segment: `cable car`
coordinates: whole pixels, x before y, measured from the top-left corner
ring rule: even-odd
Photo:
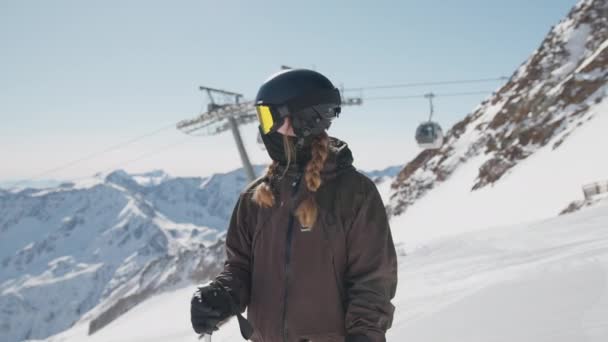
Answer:
[[[429,121],[424,123],[420,124],[416,130],[416,140],[420,148],[425,149],[436,149],[440,148],[443,144],[444,137],[442,129],[438,123]]]
[[[415,137],[419,147],[423,149],[436,149],[440,148],[443,144],[444,138],[443,132],[441,126],[436,122],[432,121],[432,117],[434,113],[433,100],[434,96],[433,92],[425,95],[425,97],[429,99],[430,109],[430,113],[428,121],[423,123],[419,125],[416,131]]]

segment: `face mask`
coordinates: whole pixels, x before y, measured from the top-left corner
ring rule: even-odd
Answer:
[[[272,132],[268,134],[261,134],[262,140],[271,159],[282,165],[287,165],[287,159],[283,142],[283,134],[276,132]],[[296,161],[292,160],[291,163],[303,167],[311,159],[311,153],[312,137],[303,138],[289,137],[291,139],[296,139],[294,146],[296,151]]]

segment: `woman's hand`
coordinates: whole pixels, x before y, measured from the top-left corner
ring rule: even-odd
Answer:
[[[214,283],[208,285],[198,287],[191,300],[191,321],[194,331],[199,334],[210,334],[214,331],[218,330],[218,324],[232,315],[233,300],[228,292],[218,284]]]

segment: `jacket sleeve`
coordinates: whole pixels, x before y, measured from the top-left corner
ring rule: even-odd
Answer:
[[[392,324],[394,308],[390,301],[395,296],[397,281],[397,266],[396,253],[384,205],[380,195],[375,185],[371,180],[367,179],[365,189],[360,194],[363,198],[359,207],[355,212],[355,216],[347,234],[347,263],[345,273],[346,312],[345,321],[345,328],[349,336],[367,337],[364,341],[386,341],[385,335],[386,331]]]
[[[216,282],[229,289],[232,295],[238,302],[240,313],[244,311],[249,302],[250,289],[251,251],[251,240],[250,227],[252,223],[247,221],[249,203],[247,203],[247,197],[242,193],[239,197],[233,211],[227,233],[225,245],[226,249],[226,259],[223,270],[216,278]]]

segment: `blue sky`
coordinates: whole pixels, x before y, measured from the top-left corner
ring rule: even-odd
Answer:
[[[263,80],[284,65],[313,68],[327,75],[336,84],[349,88],[399,83],[486,78],[509,76],[540,44],[546,33],[576,4],[573,0],[445,1],[143,1],[4,1],[0,1],[0,166],[0,181],[28,178],[113,145],[197,115],[204,100],[198,88],[199,84],[241,92],[250,100]],[[45,174],[42,178],[73,179],[120,167],[132,172],[162,169],[179,176],[203,176],[241,166],[230,132],[214,137],[189,137],[174,129],[167,129],[154,136],[53,173]],[[350,143],[357,167],[375,169],[406,162],[418,152],[413,139],[414,129],[427,116],[428,104],[422,99],[365,101],[364,106],[346,108],[329,133]],[[368,97],[495,90],[501,82],[355,92],[346,95]],[[473,109],[486,95],[436,98],[437,119],[446,129]],[[253,163],[266,163],[269,157],[255,144],[256,125],[240,127]]]

